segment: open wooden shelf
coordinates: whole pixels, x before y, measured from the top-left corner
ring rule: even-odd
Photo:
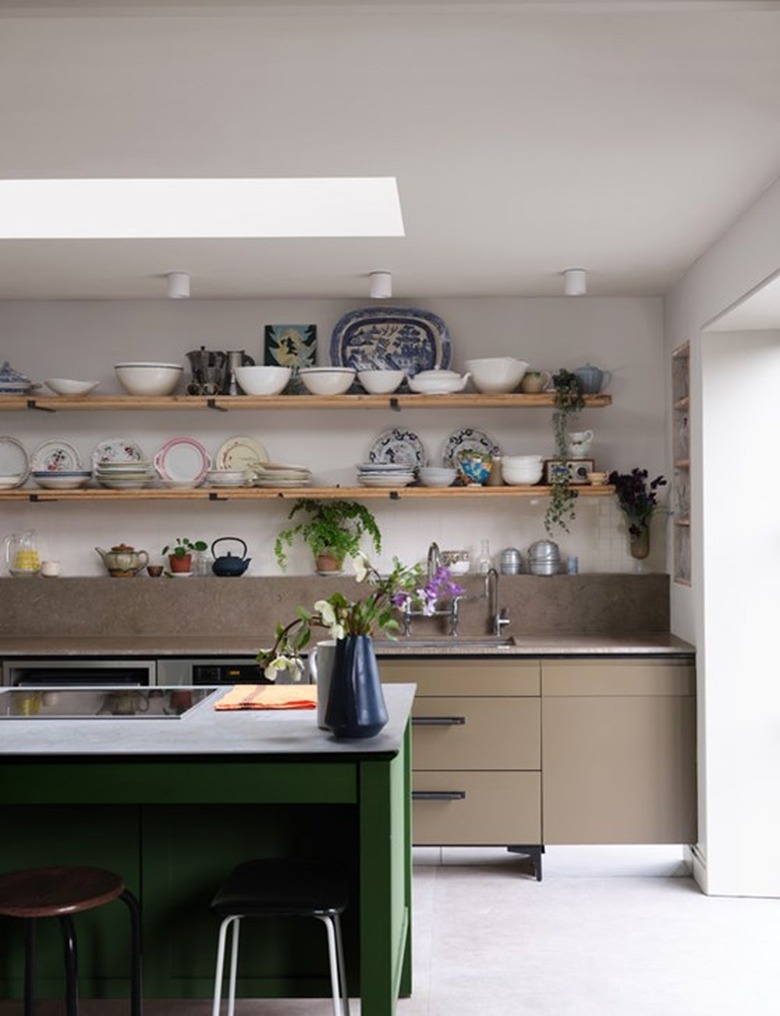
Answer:
[[[486,487],[481,486],[438,488],[416,487],[382,488],[352,487],[246,488],[186,488],[172,489],[144,488],[132,490],[117,490],[102,488],[87,488],[71,490],[54,490],[39,488],[20,488],[0,492],[0,501],[25,502],[120,502],[144,500],[171,501],[210,501],[326,499],[368,500],[457,499],[524,498],[549,496],[551,488],[545,485]],[[613,495],[615,488],[609,485],[595,486],[577,484],[572,486],[581,497],[600,497]]]
[[[235,410],[314,410],[387,409],[396,410],[418,408],[554,408],[554,393],[524,394],[505,394],[456,393],[443,395],[400,394],[386,395],[352,394],[336,396],[292,395],[266,396],[200,396],[178,395],[155,397],[142,397],[118,394],[80,397],[36,395],[0,395],[0,410],[28,410],[48,412],[82,410],[92,411],[161,410],[208,410],[220,412]],[[585,408],[602,408],[612,405],[612,396],[604,394],[584,396]]]

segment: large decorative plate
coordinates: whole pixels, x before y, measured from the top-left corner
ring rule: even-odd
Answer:
[[[218,469],[241,470],[252,470],[253,465],[257,462],[264,463],[268,462],[269,458],[266,450],[261,443],[248,436],[236,436],[229,439],[220,447],[215,460],[215,465]]]
[[[51,440],[42,443],[32,452],[31,459],[32,469],[39,472],[77,471],[83,469],[78,453],[74,447],[66,442],[58,440]]]
[[[463,451],[484,453],[492,457],[501,456],[500,446],[491,438],[483,432],[475,428],[462,428],[452,433],[446,441],[442,456],[443,466],[451,468],[457,468],[457,455]]]
[[[30,462],[26,450],[20,441],[10,436],[0,436],[0,489],[10,489],[21,486],[29,476],[30,470]]]
[[[140,446],[133,442],[125,439],[111,439],[100,442],[92,452],[92,459],[93,469],[97,469],[100,463],[126,463],[130,462],[139,463],[145,461],[145,456]]]
[[[161,479],[169,485],[184,486],[197,486],[202,482],[210,466],[210,459],[203,445],[192,437],[178,437],[170,440],[156,453],[154,460],[154,465]]]
[[[423,370],[449,367],[451,356],[451,344],[445,323],[441,318],[429,312],[412,308],[390,307],[386,308],[366,308],[347,313],[337,323],[332,334],[330,354],[332,365],[366,369],[401,369],[408,375],[414,375]]]
[[[417,435],[413,432],[395,428],[382,433],[372,445],[368,455],[368,461],[372,463],[378,463],[409,466],[414,469],[425,465],[427,457],[422,443]]]

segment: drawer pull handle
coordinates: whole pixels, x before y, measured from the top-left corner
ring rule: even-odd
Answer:
[[[466,791],[412,791],[412,800],[425,800],[429,801],[436,800],[462,800],[466,798]]]
[[[444,726],[465,725],[466,721],[466,716],[420,716],[412,718],[412,725],[429,726]]]

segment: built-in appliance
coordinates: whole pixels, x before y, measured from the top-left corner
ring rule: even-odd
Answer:
[[[157,683],[161,685],[214,685],[237,684],[269,684],[258,664],[252,657],[230,659],[220,658],[157,658]]]
[[[156,673],[156,660],[138,659],[81,660],[61,659],[7,660],[2,665],[3,686],[20,687],[46,686],[59,685],[98,686],[102,687],[116,685],[145,686],[158,684]]]
[[[31,686],[0,689],[0,719],[180,719],[189,714],[218,690],[212,687],[190,688],[179,686],[171,688],[122,686],[118,687],[78,687],[58,685],[54,686]]]

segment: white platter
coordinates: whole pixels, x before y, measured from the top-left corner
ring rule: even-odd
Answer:
[[[154,465],[161,479],[168,485],[185,486],[198,486],[203,480],[211,465],[209,457],[203,445],[192,437],[178,437],[170,440],[158,451],[154,458]]]
[[[234,470],[251,470],[254,476],[253,464],[257,462],[264,463],[268,462],[268,455],[266,450],[260,442],[248,436],[236,436],[229,439],[220,447],[215,458],[214,465],[217,469]]]
[[[22,485],[28,477],[30,470],[30,460],[25,448],[17,439],[9,436],[0,436],[0,477],[3,481],[2,485],[3,489],[11,489]]]

